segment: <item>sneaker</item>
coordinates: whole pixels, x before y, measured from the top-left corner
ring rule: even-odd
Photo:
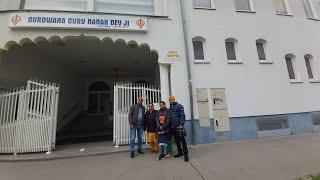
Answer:
[[[184,155],[179,153],[173,156],[175,157],[176,158],[183,156]]]
[[[173,155],[169,154],[166,154],[165,157],[167,158],[169,158]]]
[[[158,160],[162,160],[165,159],[165,155],[163,154],[161,154],[158,158]]]
[[[144,155],[144,154],[142,150],[138,150],[138,154],[143,155]]]
[[[130,154],[130,158],[133,159],[134,157],[134,152],[131,152]]]
[[[189,162],[189,157],[187,156],[185,156],[184,159],[185,162]]]

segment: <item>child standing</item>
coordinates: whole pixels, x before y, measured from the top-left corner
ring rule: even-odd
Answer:
[[[165,158],[165,155],[168,144],[171,140],[170,127],[169,112],[165,105],[165,103],[166,102],[162,101],[160,103],[160,109],[157,114],[157,122],[158,138],[159,142],[160,152],[158,159],[159,160],[161,160]]]

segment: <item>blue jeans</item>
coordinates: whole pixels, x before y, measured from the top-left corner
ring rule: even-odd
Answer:
[[[142,150],[142,138],[143,130],[141,126],[137,126],[137,127],[130,128],[130,152],[134,152],[135,141],[136,135],[136,131],[138,135],[138,150]]]

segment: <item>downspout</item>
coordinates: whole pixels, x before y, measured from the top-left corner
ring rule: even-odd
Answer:
[[[193,101],[194,103],[193,94],[193,88],[192,81],[191,68],[189,51],[187,30],[186,23],[186,19],[185,14],[186,16],[185,5],[185,0],[180,0],[181,13],[182,23],[183,26],[182,29],[184,37],[184,44],[186,52],[187,71],[188,77],[188,81],[189,95],[190,103],[191,121],[191,137],[192,145],[195,145],[195,131],[194,122]]]

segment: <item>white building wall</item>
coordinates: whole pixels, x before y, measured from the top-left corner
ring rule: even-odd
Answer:
[[[206,60],[211,62],[208,64],[192,64],[192,69],[194,88],[226,88],[226,93],[229,113],[230,117],[254,116],[305,112],[316,111],[320,111],[320,83],[310,83],[308,77],[304,57],[305,54],[310,54],[314,56],[314,72],[320,74],[320,53],[318,43],[320,40],[319,32],[320,28],[320,21],[307,19],[302,4],[300,0],[294,0],[290,1],[290,5],[293,16],[286,16],[276,15],[273,1],[255,0],[255,13],[239,12],[235,12],[234,0],[214,0],[216,10],[198,9],[193,9],[192,1],[188,0],[187,7],[187,22],[189,42],[189,46],[192,47],[192,38],[200,36],[206,39],[205,50]],[[228,64],[225,47],[225,39],[234,38],[238,40],[238,48],[239,56],[243,64]],[[289,80],[288,73],[284,56],[288,53],[293,53],[296,57],[296,61],[297,71],[301,76],[302,83],[292,84]],[[273,64],[259,64],[255,41],[258,39],[263,39],[267,41],[267,53]],[[195,104],[196,119],[199,117],[197,107]],[[193,52],[191,47],[190,56],[193,61]]]
[[[158,7],[155,8],[157,15],[164,15],[168,13],[170,17],[162,16],[156,16],[148,17],[148,29],[147,33],[135,32],[104,31],[78,30],[79,29],[66,30],[38,29],[28,29],[12,30],[8,28],[8,22],[9,12],[0,12],[0,50],[6,48],[6,44],[11,41],[19,43],[24,38],[29,38],[32,40],[40,36],[44,37],[48,39],[53,36],[58,36],[61,38],[68,36],[78,36],[82,35],[87,36],[95,36],[102,40],[103,38],[108,37],[112,38],[113,40],[122,39],[128,42],[132,40],[136,41],[139,44],[147,43],[150,47],[152,49],[157,51],[159,56],[159,64],[172,64],[171,69],[171,76],[173,95],[177,96],[178,101],[184,105],[186,110],[187,119],[190,119],[189,102],[187,83],[185,55],[180,12],[179,0],[171,0],[169,1],[164,1],[160,8]],[[175,62],[168,58],[167,57],[168,52],[172,50],[177,51],[182,57],[180,61]],[[63,14],[67,12],[60,12],[54,11],[49,13]],[[74,14],[80,14],[84,16],[88,13],[82,13],[78,12]],[[166,6],[168,10],[161,9]],[[89,14],[95,14],[94,12]]]

